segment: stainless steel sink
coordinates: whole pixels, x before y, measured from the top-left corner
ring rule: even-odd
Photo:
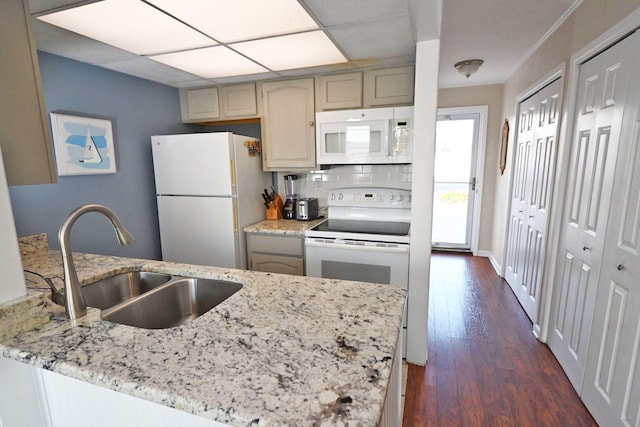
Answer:
[[[242,288],[242,284],[233,282],[219,280],[196,278],[176,278],[137,297],[128,300],[102,311],[102,318],[111,322],[149,329],[163,329],[177,326],[189,320],[197,317],[207,312],[231,296]]]
[[[105,309],[111,307],[149,291],[171,280],[172,276],[164,274],[147,272],[129,272],[116,275],[85,286],[81,288],[83,294],[86,302],[87,306],[101,309]]]

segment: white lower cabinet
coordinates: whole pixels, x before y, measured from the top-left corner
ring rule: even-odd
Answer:
[[[142,399],[101,387],[49,371],[39,370],[41,376],[48,407],[52,427],[110,427],[114,426],[123,427],[138,427],[142,426],[169,427],[179,426],[184,427],[221,427],[227,425]]]
[[[46,406],[46,401],[41,380],[41,376],[38,369],[26,364],[2,357],[0,357],[0,426],[5,427],[41,427],[50,426]]]
[[[138,427],[143,426],[166,427],[221,427],[227,425],[218,422],[115,391],[6,358],[0,356],[0,427],[7,427]]]
[[[277,273],[281,273],[295,275],[304,275],[304,242],[303,237],[293,236],[261,235],[249,233],[247,236],[247,246],[248,266],[250,270]]]
[[[135,397],[9,359],[0,356],[0,427],[139,427],[143,426],[166,427],[224,427],[228,425]],[[394,360],[389,386],[382,413],[381,426],[392,427],[400,425],[401,419],[401,358],[399,341]]]

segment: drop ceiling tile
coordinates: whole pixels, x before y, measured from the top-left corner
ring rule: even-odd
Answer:
[[[144,57],[134,57],[136,58],[102,64],[103,67],[116,71],[153,81],[165,84],[172,85],[179,82],[188,82],[204,80],[200,77]]]
[[[408,29],[412,27],[409,17],[400,17],[386,20],[382,23],[374,23],[340,26],[329,29],[328,32],[351,60],[372,59],[410,55],[415,55],[415,43],[412,34]]]
[[[304,68],[335,63],[346,62],[346,58],[342,54],[322,31],[312,31],[314,32],[303,33],[244,42],[230,45],[234,49],[275,71],[299,68]]]
[[[377,21],[394,17],[405,16],[409,14],[408,4],[408,0],[351,0],[347,1],[341,0],[302,0],[324,26],[329,26]]]
[[[216,46],[214,47],[191,50],[161,55],[151,56],[149,58],[207,79],[213,79],[237,75],[241,75],[254,74],[268,71],[267,69],[254,62],[223,46]]]
[[[109,62],[125,60],[138,57],[137,55],[77,34],[41,21],[36,19],[32,19],[33,27],[36,38],[37,49],[49,53],[87,63],[97,65]]]
[[[183,0],[179,1],[171,0],[149,0],[156,6],[223,43],[228,43],[310,30],[319,28],[316,23],[296,0],[270,0],[266,1],[246,0]]]
[[[142,55],[155,54],[208,46],[216,44],[212,39],[189,27],[144,2],[125,0],[105,0],[63,10],[49,14],[39,15],[38,19],[131,52]]]

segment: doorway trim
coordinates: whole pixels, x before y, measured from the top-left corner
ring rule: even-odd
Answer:
[[[579,82],[578,75],[581,65],[599,53],[607,49],[631,33],[640,28],[640,8],[638,8],[571,56],[569,67],[569,77],[565,84],[566,97],[564,103],[565,107],[561,125],[556,172],[556,180],[554,187],[553,204],[562,203],[565,193],[568,176],[568,172],[576,111],[575,105],[577,101]],[[552,262],[546,272],[544,278],[548,284],[543,291],[540,301],[538,320],[534,325],[534,333],[541,342],[547,342],[551,317],[552,299],[553,291],[555,287],[556,263]],[[555,260],[560,249],[560,232],[564,211],[562,207],[551,212],[550,225],[550,232],[553,232],[553,242],[550,242],[549,259]]]
[[[476,169],[476,192],[472,215],[472,220],[471,239],[470,243],[471,251],[474,256],[478,255],[480,225],[483,189],[483,184],[485,172],[484,168],[485,162],[486,143],[487,135],[488,105],[479,105],[475,106],[437,108],[437,115],[475,114],[479,114],[478,133],[478,141],[475,165]]]

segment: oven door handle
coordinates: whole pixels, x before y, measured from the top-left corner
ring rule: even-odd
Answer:
[[[352,245],[341,243],[327,243],[323,241],[318,241],[314,239],[305,239],[305,246],[314,247],[329,248],[350,250],[367,251],[385,252],[392,253],[409,253],[409,245],[403,245],[395,247],[393,246],[374,246],[356,245]]]

